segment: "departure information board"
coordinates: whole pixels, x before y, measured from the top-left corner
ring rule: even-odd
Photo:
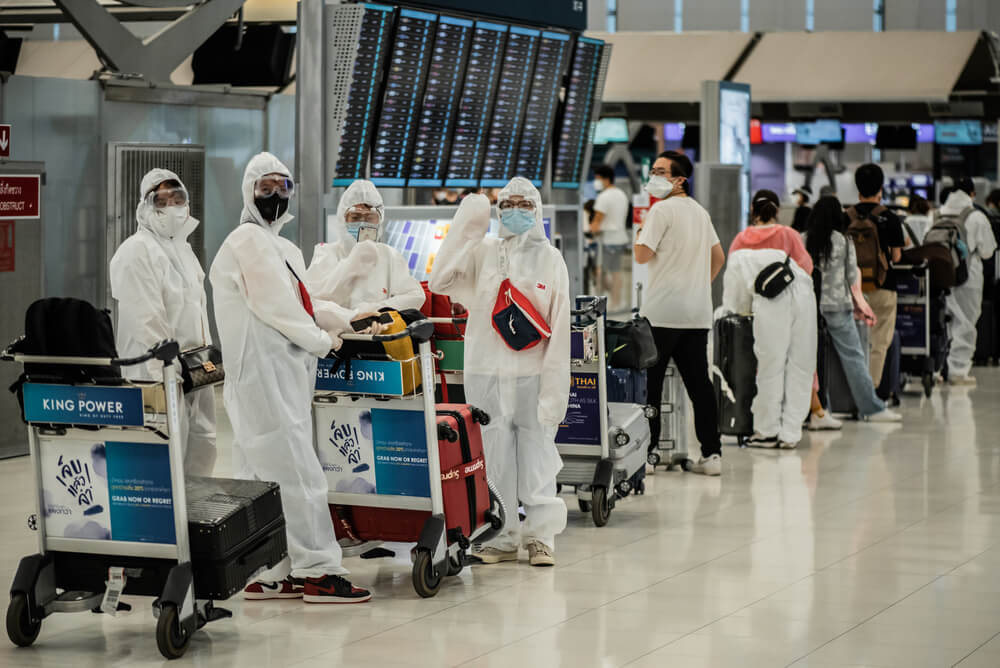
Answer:
[[[578,37],[574,52],[563,112],[556,139],[556,149],[553,167],[553,188],[579,188],[585,152],[590,137],[592,113],[604,42],[586,37]]]
[[[441,186],[443,182],[463,79],[463,72],[473,32],[473,20],[441,16],[438,23],[422,106],[416,131],[416,145],[414,149],[407,182],[407,186]]]
[[[466,65],[466,73],[458,108],[445,183],[449,187],[474,187],[478,185],[491,114],[502,63],[508,28],[506,25],[477,21]]]
[[[517,148],[524,121],[525,110],[532,81],[532,75],[541,31],[514,26],[510,28],[499,79],[498,88],[485,149],[485,156],[480,183],[481,187],[503,187],[515,174]]]
[[[433,49],[437,15],[403,8],[399,14],[375,141],[372,157],[371,180],[375,185],[401,187],[406,185],[410,159],[416,133],[416,124]]]
[[[570,35],[563,33],[543,32],[540,39],[532,83],[526,109],[523,129],[517,154],[515,174],[528,178],[537,187],[542,186],[546,166],[545,162],[550,144],[563,76],[570,51]]]
[[[394,8],[388,6],[365,3],[362,22],[343,125],[340,131],[340,146],[332,186],[347,185],[365,175],[370,141],[376,118],[377,105],[380,98],[383,73],[391,31]]]

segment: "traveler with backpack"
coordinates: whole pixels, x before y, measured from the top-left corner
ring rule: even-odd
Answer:
[[[884,182],[884,173],[878,165],[870,163],[860,166],[854,174],[860,200],[858,204],[847,208],[847,236],[853,241],[862,281],[862,290],[876,317],[876,322],[870,334],[871,353],[869,363],[870,376],[876,385],[880,382],[886,357],[895,329],[897,302],[895,281],[892,271],[892,263],[899,262],[905,242],[902,223],[897,215],[881,204]]]
[[[203,270],[187,239],[200,223],[190,215],[187,189],[175,173],[164,169],[153,169],[144,176],[140,185],[140,198],[136,211],[137,230],[119,246],[111,260],[109,275],[112,293],[119,307],[116,340],[119,355],[126,358],[142,355],[155,344],[168,339],[177,341],[182,350],[211,345]],[[211,476],[216,460],[216,417],[214,392],[210,389],[187,393],[180,404],[181,434],[185,472],[190,475]],[[123,367],[123,373],[132,380],[157,380],[162,378],[161,362],[154,360],[146,365]]]
[[[903,222],[904,230],[909,241],[905,245],[906,249],[922,245],[924,236],[931,225],[930,205],[926,199],[918,195],[912,195],[908,203],[907,214]]]
[[[866,364],[865,352],[855,321],[856,316],[871,322],[875,316],[860,292],[859,280],[860,276],[854,246],[842,231],[844,220],[840,203],[835,197],[827,196],[817,201],[809,220],[809,228],[805,238],[805,244],[821,277],[819,310],[842,366],[852,398],[860,416],[864,419],[875,422],[893,422],[902,420],[901,415],[886,408],[885,404],[877,395]]]
[[[955,286],[947,297],[947,306],[951,319],[949,326],[952,341],[948,358],[948,381],[955,385],[973,385],[976,381],[971,374],[972,358],[976,348],[977,324],[981,313],[984,283],[983,261],[992,257],[998,247],[988,216],[974,207],[974,186],[971,178],[963,178],[956,181],[956,187],[942,206],[933,226],[925,239],[926,244],[938,240],[942,233],[957,237],[959,262]]]

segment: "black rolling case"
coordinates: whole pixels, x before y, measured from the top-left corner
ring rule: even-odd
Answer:
[[[852,395],[838,354],[829,333],[824,330],[824,338],[821,344],[823,351],[824,359],[821,367],[824,373],[820,380],[827,399],[825,408],[833,413],[857,416],[858,411]],[[863,341],[863,345],[867,345],[867,341]]]
[[[190,477],[187,481],[187,498],[190,544],[195,577],[195,588],[199,598],[222,600],[241,590],[256,572],[276,565],[287,553],[285,526],[278,484],[270,482],[228,479]]]
[[[717,320],[714,327],[714,361],[724,377],[736,401],[732,401],[724,391],[720,379],[714,377],[714,382],[719,419],[719,429],[721,434],[749,437],[754,433],[751,405],[756,392],[757,361],[754,351],[753,316],[729,315]]]

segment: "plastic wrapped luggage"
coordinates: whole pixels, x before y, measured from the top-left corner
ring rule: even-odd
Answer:
[[[715,364],[728,385],[732,398],[724,389],[720,378],[715,377],[714,381],[718,408],[720,433],[740,437],[750,437],[754,432],[751,405],[756,392],[757,361],[754,351],[753,316],[732,314],[725,316],[716,321],[713,335]]]
[[[648,402],[647,370],[607,368],[607,402],[612,403],[623,403],[644,405]]]

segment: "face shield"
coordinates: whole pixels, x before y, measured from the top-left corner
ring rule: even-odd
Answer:
[[[279,174],[266,174],[254,183],[254,202],[262,218],[269,223],[275,222],[287,212],[289,205],[289,200],[294,193],[294,182],[289,177]]]
[[[188,205],[188,194],[186,189],[183,185],[173,186],[166,186],[160,185],[146,194],[145,199],[146,204],[156,211],[161,211],[170,207],[183,207]]]
[[[344,213],[344,220],[348,233],[357,241],[377,241],[381,238],[380,225],[384,214],[382,205],[378,205],[373,207],[367,204],[359,203],[348,208]]]

